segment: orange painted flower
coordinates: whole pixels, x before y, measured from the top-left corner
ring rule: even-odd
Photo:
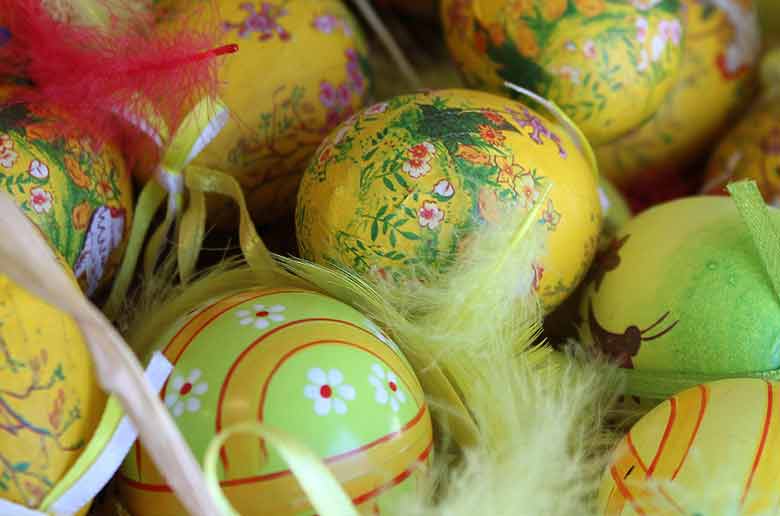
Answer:
[[[515,0],[511,7],[511,13],[516,17],[532,15],[534,14],[534,0]]]
[[[515,39],[518,50],[524,56],[530,58],[534,58],[538,56],[540,50],[536,38],[536,36],[532,29],[524,22],[521,21],[517,23],[515,35]]]
[[[88,202],[84,201],[75,207],[72,211],[72,220],[74,228],[78,230],[82,230],[86,228],[89,222],[90,216],[90,206]]]
[[[479,190],[478,199],[478,208],[481,218],[487,222],[495,224],[500,222],[501,218],[501,211],[498,198],[496,191],[489,188],[483,188]]]
[[[84,172],[79,163],[70,155],[66,155],[64,160],[67,171],[74,182],[78,187],[86,189],[90,187],[90,179]]]
[[[582,14],[587,17],[593,17],[602,13],[605,9],[605,5],[604,0],[574,0],[575,5],[578,10]]]
[[[456,155],[474,164],[481,165],[486,165],[490,164],[490,156],[482,152],[476,148],[468,145],[460,144],[456,152]]]
[[[474,45],[476,49],[479,53],[483,54],[487,52],[487,38],[483,32],[477,31],[474,35]]]
[[[500,156],[495,158],[495,163],[499,170],[497,178],[497,182],[502,185],[506,185],[511,188],[514,183],[515,178],[519,177],[527,171],[520,165],[515,163],[511,160]]]
[[[542,4],[542,14],[545,19],[549,21],[554,21],[561,17],[566,10],[568,4],[568,0],[545,0]]]
[[[492,145],[497,146],[501,144],[505,140],[505,136],[498,130],[490,126],[486,125],[481,125],[477,128],[483,140]]]
[[[488,28],[489,35],[493,45],[499,47],[503,45],[505,41],[505,33],[503,27],[498,23],[492,23]]]
[[[498,113],[493,111],[489,111],[485,110],[486,111],[482,111],[483,116],[495,124],[498,125],[506,124],[506,120]]]

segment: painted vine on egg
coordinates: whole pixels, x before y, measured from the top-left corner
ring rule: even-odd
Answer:
[[[444,270],[457,254],[468,246],[474,231],[481,224],[499,222],[502,204],[511,204],[522,210],[530,210],[548,180],[535,169],[530,169],[517,162],[514,153],[504,145],[506,131],[523,134],[538,145],[551,142],[557,147],[560,158],[566,159],[568,155],[558,135],[548,129],[541,119],[522,106],[506,106],[502,112],[459,107],[441,97],[433,97],[431,102],[403,112],[374,134],[370,142],[371,149],[361,155],[360,162],[351,157],[355,135],[363,132],[362,121],[408,105],[407,99],[399,98],[370,107],[359,117],[353,117],[325,142],[309,171],[318,182],[326,181],[329,164],[352,160],[361,169],[359,197],[364,198],[377,185],[386,192],[385,202],[372,206],[370,213],[361,204],[347,229],[337,231],[335,256],[352,256],[350,266],[360,273],[369,273],[383,277],[390,275],[396,280],[423,270]],[[450,239],[449,247],[441,248],[439,231],[453,201],[465,196],[469,199],[471,216],[454,227],[455,238]],[[430,172],[436,162],[446,177],[437,182],[429,193],[420,191],[415,182]],[[539,222],[553,233],[562,219],[551,198],[546,205]],[[395,157],[381,162],[371,161],[379,146],[392,133],[392,147],[399,149]],[[304,208],[298,211],[298,227],[301,234],[309,233]],[[538,290],[544,270],[540,264],[534,264],[533,287]],[[371,255],[394,263],[395,267],[378,267],[368,262]],[[414,252],[409,254],[396,250],[401,240],[414,243]],[[401,211],[391,205],[410,197],[417,206],[416,210],[404,205]],[[312,253],[302,248],[304,256]],[[553,289],[568,287],[557,284]],[[329,260],[340,262],[332,255]]]
[[[50,478],[47,472],[50,453],[55,449],[61,452],[75,452],[83,448],[86,443],[82,440],[68,442],[63,436],[74,423],[82,418],[78,396],[74,400],[65,390],[66,375],[62,363],[50,364],[46,349],[42,348],[30,358],[21,359],[15,355],[0,334],[0,376],[20,387],[12,388],[6,386],[0,387],[0,441],[11,442],[19,434],[35,434],[40,444],[38,449],[29,451],[29,457],[22,460],[12,458],[0,451],[0,498],[7,498],[13,491],[22,497],[26,506],[37,507],[46,495],[54,486],[56,479]],[[51,402],[51,406],[43,410],[47,413],[46,421],[41,421],[37,414],[26,413],[30,403],[39,403],[42,394]]]
[[[324,79],[320,81],[318,95],[302,84],[286,84],[273,91],[271,111],[262,113],[256,121],[253,133],[240,139],[228,153],[229,163],[241,168],[252,167],[273,168],[284,163],[300,152],[301,147],[315,148],[337,125],[354,114],[355,99],[361,99],[367,94],[369,86],[368,58],[355,48],[351,47],[343,51],[346,62],[346,80],[338,84]],[[227,33],[235,33],[240,39],[251,37],[263,42],[277,40],[287,44],[295,39],[295,34],[284,27],[284,17],[289,14],[285,7],[289,1],[276,2],[262,2],[257,8],[249,2],[241,5],[248,17],[240,22],[226,21],[222,24]],[[311,17],[310,27],[324,35],[341,35],[348,38],[353,38],[355,24],[350,18],[349,12],[343,7],[318,10]],[[285,144],[287,150],[279,148],[277,141],[295,136],[296,145]],[[322,108],[326,113],[324,121],[313,120],[310,113],[315,113]],[[297,168],[305,166],[307,155],[300,158]],[[317,96],[320,106],[313,105],[309,99]]]
[[[477,7],[471,0],[447,0],[443,15],[450,45],[459,49],[454,55],[468,84],[483,89],[495,90],[505,81],[517,83],[559,103],[561,108],[578,123],[596,123],[609,112],[609,97],[627,88],[636,90],[639,83],[649,92],[670,80],[676,72],[676,67],[670,65],[682,44],[683,28],[676,16],[679,11],[679,0],[521,0],[482,3],[478,9],[491,12],[480,20]],[[643,111],[650,106],[637,106]],[[625,80],[638,83],[627,85]]]

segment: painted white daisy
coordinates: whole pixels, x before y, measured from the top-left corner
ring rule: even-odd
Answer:
[[[406,397],[401,388],[397,376],[391,371],[387,370],[378,364],[374,364],[371,368],[372,372],[367,378],[375,390],[375,400],[380,404],[389,404],[393,411],[397,412],[402,404],[406,402]]]
[[[253,325],[256,329],[265,329],[274,324],[285,320],[285,318],[281,313],[285,311],[286,307],[282,305],[267,306],[262,304],[256,304],[252,306],[253,310],[249,310],[243,309],[236,312],[239,323],[243,326]]]
[[[172,388],[165,398],[165,402],[169,409],[175,417],[180,417],[186,411],[192,413],[197,412],[201,407],[201,401],[199,397],[208,392],[208,383],[198,381],[202,375],[201,369],[194,369],[185,377],[177,374],[173,379],[170,386]]]
[[[47,165],[43,163],[36,159],[33,159],[30,163],[28,167],[28,173],[32,176],[40,180],[46,179],[49,175],[49,171]]]
[[[346,401],[354,400],[356,396],[356,392],[353,386],[344,383],[343,373],[337,369],[331,369],[327,372],[321,368],[313,368],[308,371],[307,377],[311,383],[306,385],[304,389],[304,393],[305,397],[314,401],[313,409],[316,414],[322,416],[326,416],[332,411],[340,415],[345,414],[348,410]]]

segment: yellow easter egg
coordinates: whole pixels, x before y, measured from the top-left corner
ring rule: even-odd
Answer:
[[[610,142],[639,126],[657,111],[674,84],[682,54],[683,29],[678,17],[676,0],[550,0],[443,0],[441,9],[447,42],[456,62],[470,86],[506,93],[504,80],[530,89],[557,103],[596,145]]]
[[[558,305],[579,283],[595,252],[601,221],[597,180],[586,159],[564,128],[519,103],[484,92],[461,90],[444,90],[400,97],[372,106],[343,124],[324,142],[301,181],[295,227],[302,256],[319,263],[336,262],[364,274],[401,279],[425,270],[444,271],[482,225],[498,222],[503,205],[529,211],[547,183],[554,184],[539,221],[549,232],[548,251],[534,263],[534,284],[548,310]]]
[[[240,51],[225,58],[219,70],[219,77],[224,85],[219,93],[233,115],[218,135],[195,160],[193,164],[217,169],[235,176],[243,187],[248,205],[256,222],[265,223],[292,212],[300,176],[318,146],[331,130],[362,107],[369,88],[367,49],[359,26],[342,0],[295,0],[252,2],[237,0],[218,0],[217,4],[222,24],[221,44],[237,43]],[[233,204],[227,200],[219,199],[220,205],[213,210],[220,222],[227,223],[233,220]],[[190,6],[189,2],[176,1],[175,6]]]
[[[89,351],[77,326],[71,318],[32,295],[5,276],[0,274],[0,498],[35,509],[74,463],[84,449],[97,426],[107,399],[98,386]]]
[[[780,205],[780,125],[777,120],[780,115],[780,96],[777,89],[778,79],[780,79],[780,49],[776,49],[763,56],[761,67],[762,95],[740,122],[725,136],[711,156],[708,166],[702,192],[708,194],[725,194],[724,188],[729,182],[747,179],[755,180],[766,201],[775,205]]]
[[[204,303],[172,325],[156,343],[175,369],[160,393],[195,457],[203,457],[210,443],[219,433],[236,425],[256,421],[285,434],[325,462],[338,482],[363,514],[391,514],[399,498],[415,494],[426,475],[433,448],[433,431],[425,394],[399,347],[362,314],[345,304],[315,292],[292,288],[251,288]],[[221,489],[240,515],[306,516],[316,514],[280,451],[253,436],[237,436],[228,440],[221,450],[217,472]],[[179,516],[185,512],[141,442],[136,442],[120,473],[118,484],[123,501],[136,516]]]
[[[780,402],[780,383],[756,379],[730,379],[699,386],[682,392],[669,399],[644,416],[618,445],[603,478],[599,495],[597,514],[607,516],[668,516],[686,514],[741,514],[747,516],[774,514],[780,501],[777,479],[780,474]]]
[[[729,0],[722,2],[728,9],[716,8],[711,2],[702,0],[684,0],[682,13],[685,35],[685,49],[677,81],[656,114],[645,124],[614,142],[596,147],[601,172],[618,185],[650,188],[672,173],[680,170],[693,160],[697,159],[722,129],[736,109],[740,108],[750,97],[754,65],[758,55],[760,39],[755,10],[749,1]]]
[[[780,206],[780,135],[780,102],[763,102],[755,108],[728,133],[713,152],[708,165],[702,192],[708,194],[726,194],[725,187],[729,182],[745,179],[755,180],[767,202]]]
[[[53,112],[36,107],[18,104],[0,109],[0,190],[13,196],[23,211],[40,229],[54,249],[63,257],[88,295],[92,295],[108,283],[120,261],[129,235],[133,206],[131,179],[119,150],[107,143],[97,152],[75,126],[61,124]]]

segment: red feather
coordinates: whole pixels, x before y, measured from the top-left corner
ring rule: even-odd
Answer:
[[[200,10],[165,26],[155,26],[152,13],[141,11],[125,2],[137,4],[137,0],[100,0],[100,6],[109,13],[108,22],[102,25],[79,25],[56,19],[46,8],[43,0],[0,0],[0,18],[10,34],[6,44],[0,47],[0,76],[22,77],[31,82],[34,87],[17,90],[7,102],[43,103],[70,114],[99,144],[115,136],[120,129],[115,113],[122,113],[126,119],[146,119],[150,107],[155,110],[171,130],[175,130],[192,105],[205,96],[213,97],[217,94],[219,56],[237,51],[236,44],[214,48],[220,38],[215,6]]]

